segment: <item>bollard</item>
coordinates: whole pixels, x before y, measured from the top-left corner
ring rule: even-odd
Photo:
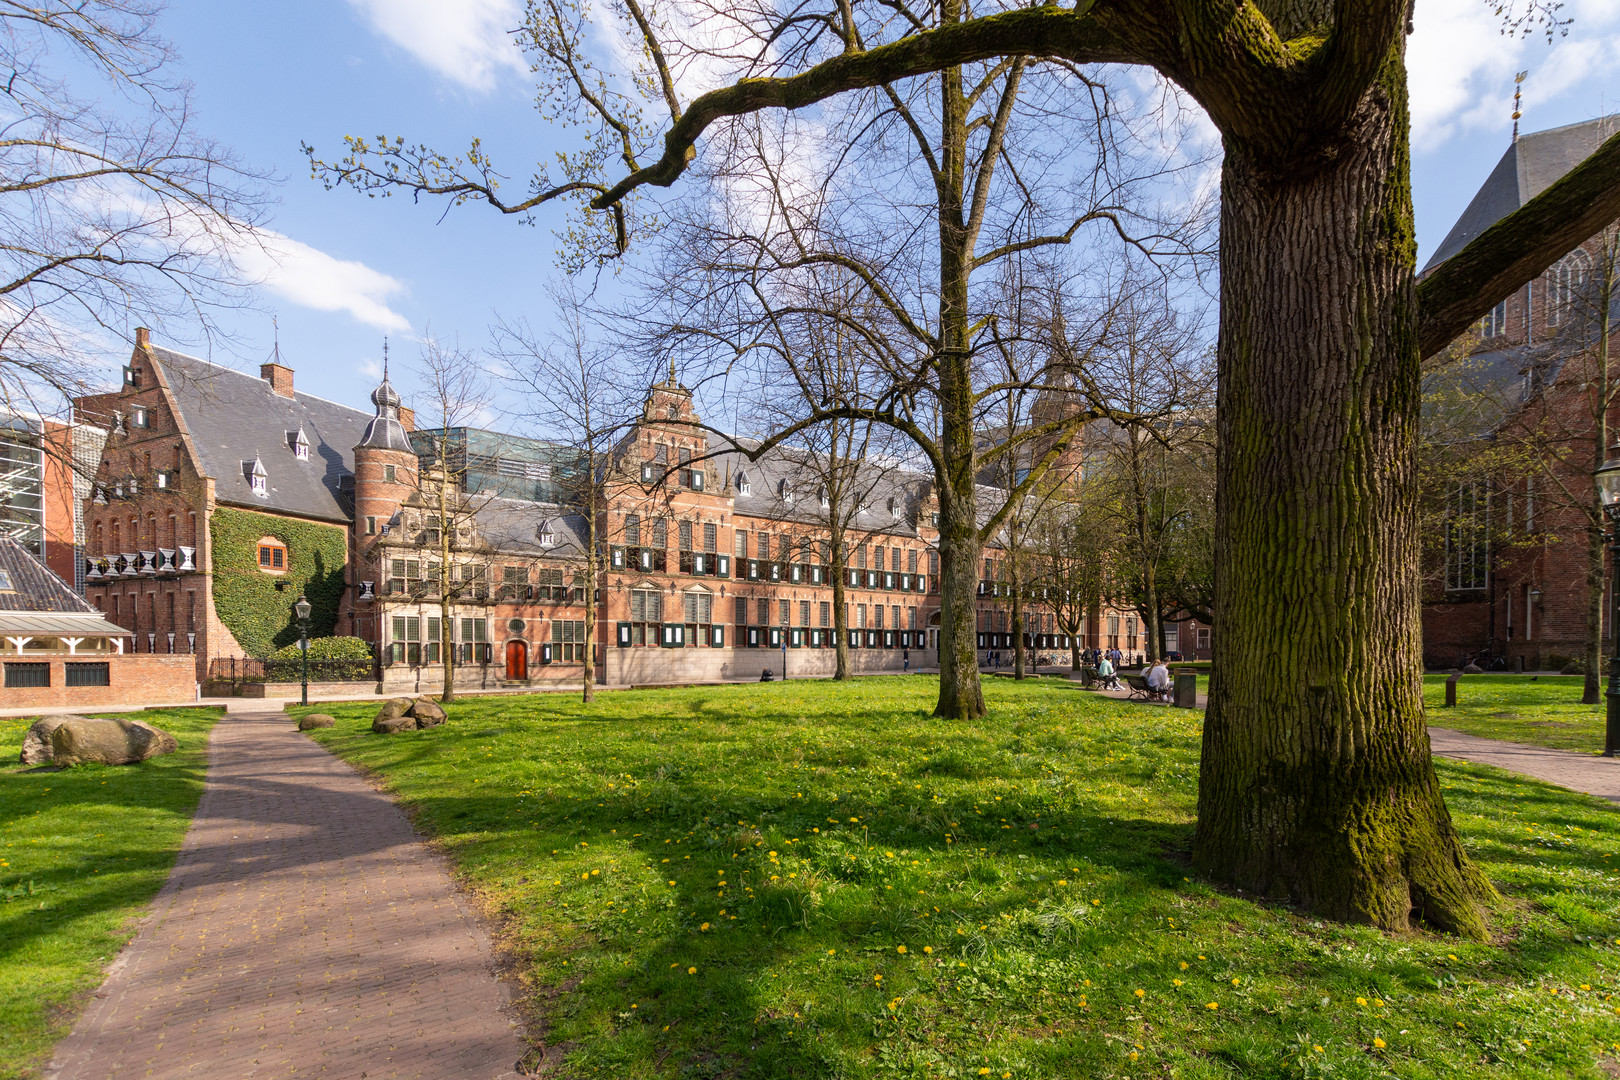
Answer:
[[[1197,672],[1183,671],[1176,673],[1174,687],[1174,706],[1180,708],[1196,708],[1197,678]]]
[[[1452,707],[1457,704],[1457,686],[1461,672],[1454,672],[1447,680],[1445,686],[1445,706]]]

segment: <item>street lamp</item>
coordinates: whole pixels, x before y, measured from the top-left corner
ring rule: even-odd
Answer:
[[[1606,733],[1604,755],[1610,757],[1620,756],[1620,458],[1614,458],[1604,463],[1595,474],[1605,517],[1610,527],[1609,536],[1611,572],[1610,634],[1614,638],[1616,655],[1611,659],[1607,695]]]
[[[293,606],[300,630],[301,670],[301,706],[308,706],[308,621],[312,611],[312,606],[302,592]]]

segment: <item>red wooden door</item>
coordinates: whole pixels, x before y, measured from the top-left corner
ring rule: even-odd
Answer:
[[[511,681],[521,681],[527,679],[527,653],[525,643],[520,640],[508,641],[506,652],[506,678]]]

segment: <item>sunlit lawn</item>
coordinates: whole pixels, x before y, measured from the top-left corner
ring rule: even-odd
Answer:
[[[1580,705],[1584,678],[1577,676],[1486,675],[1461,675],[1458,685],[1458,706],[1443,707],[1446,675],[1426,675],[1423,683],[1428,724],[1463,731],[1473,735],[1598,754],[1604,748],[1605,704]]]
[[[1493,770],[1442,762],[1442,777],[1470,850],[1505,891],[1491,944],[1330,924],[1226,894],[1194,878],[1186,864],[1194,813],[1199,714],[1108,702],[1064,684],[986,680],[990,718],[960,725],[929,718],[938,681],[916,676],[603,694],[592,708],[561,696],[472,700],[454,706],[447,727],[385,738],[366,731],[373,705],[332,707],[339,725],[316,736],[340,754],[380,774],[450,855],[520,957],[527,1005],[544,1023],[544,1041],[567,1048],[563,1075],[590,1077],[1009,1077],[1595,1077],[1620,1039],[1620,808]]]
[[[222,713],[217,708],[146,711],[140,717],[176,735],[180,748],[176,753],[129,766],[79,766],[68,770],[25,769],[17,764],[23,735],[33,720],[0,718],[0,899],[0,1077],[32,1076],[45,1061],[52,1044],[70,1030],[77,1004],[101,982],[103,972],[130,936],[130,922],[165,883],[204,786],[207,732]]]

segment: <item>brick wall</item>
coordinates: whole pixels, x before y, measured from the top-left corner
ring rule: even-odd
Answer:
[[[101,707],[175,704],[193,702],[197,696],[194,659],[190,656],[140,655],[25,658],[25,662],[50,664],[50,685],[46,687],[0,687],[0,709],[63,707],[90,709]],[[108,662],[110,686],[66,687],[65,663],[70,662],[104,662]]]

